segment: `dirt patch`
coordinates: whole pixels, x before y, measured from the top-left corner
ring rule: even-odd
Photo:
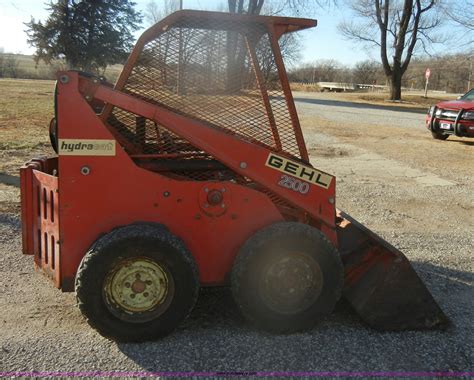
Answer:
[[[348,151],[351,156],[351,149],[360,148],[368,152],[375,153],[385,158],[400,162],[411,168],[416,168],[455,182],[465,183],[472,175],[472,169],[468,163],[474,159],[474,154],[472,147],[474,143],[473,139],[452,137],[445,141],[438,141],[433,139],[428,131],[424,129],[422,124],[418,129],[396,128],[381,124],[376,126],[357,124],[357,128],[349,128],[347,125],[312,116],[308,117],[302,116],[301,121],[307,141],[313,154],[319,156],[319,149],[324,152],[328,149]],[[389,170],[390,166],[384,166],[383,170]],[[348,149],[348,145],[354,147]],[[313,136],[313,132],[318,134]]]
[[[328,147],[327,146],[323,147],[311,147],[307,150],[311,157],[312,156],[317,157],[321,156],[324,157],[345,157],[349,156],[349,151],[341,148],[332,147]]]

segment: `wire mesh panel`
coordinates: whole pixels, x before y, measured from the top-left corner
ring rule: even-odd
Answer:
[[[301,158],[294,130],[275,62],[269,32],[265,24],[255,24],[217,21],[197,23],[195,18],[183,17],[175,24],[168,25],[144,45],[121,90],[132,95],[167,108],[182,115],[204,122],[213,127],[269,149]],[[125,142],[124,147],[130,154],[170,155],[203,157],[207,155],[161,125],[114,107],[108,119],[108,124],[119,133]]]

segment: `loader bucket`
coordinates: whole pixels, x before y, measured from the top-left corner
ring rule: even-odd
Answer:
[[[343,212],[338,211],[338,240],[345,273],[345,280],[343,295],[363,320],[372,327],[379,330],[406,330],[441,328],[448,326],[449,321],[419,277],[404,254],[361,224]]]

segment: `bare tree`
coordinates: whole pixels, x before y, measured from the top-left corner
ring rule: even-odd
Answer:
[[[355,83],[364,84],[375,84],[378,71],[381,69],[381,65],[377,62],[370,60],[362,61],[356,63],[353,70],[353,75]]]
[[[347,2],[347,6],[351,8],[356,17],[357,21],[345,21],[339,25],[339,29],[345,37],[358,42],[372,44],[379,47],[382,65],[391,89],[390,100],[401,100],[401,94],[402,78],[408,67],[416,48],[421,47],[426,51],[431,43],[441,42],[440,38],[434,34],[443,19],[440,15],[440,0],[355,0]],[[392,59],[390,63],[389,55]]]
[[[474,7],[474,0],[465,0],[461,1],[453,0],[446,4],[444,8],[447,14],[454,22],[470,31],[474,31],[474,19],[473,15]],[[471,41],[472,43],[472,36]]]
[[[279,15],[283,13],[296,13],[300,10],[306,10],[313,9],[317,6],[321,6],[336,0],[228,0],[228,10],[230,13],[245,14],[254,14]],[[247,48],[245,42],[238,33],[232,32],[228,32],[226,45],[228,64],[228,76],[227,81],[228,91],[233,91],[239,87],[238,80],[243,70],[247,52]],[[294,62],[298,59],[300,51],[300,45],[299,41],[295,35],[290,33],[282,37],[279,42],[283,58],[288,63]],[[263,74],[267,80],[270,76],[271,72],[275,69],[269,47],[264,44],[258,44],[257,48]]]
[[[258,14],[263,13],[268,14],[295,13],[299,14],[303,13],[308,15],[312,13],[314,9],[327,7],[338,2],[335,0],[227,0],[228,4],[228,9],[230,13],[237,13]],[[268,13],[269,9],[273,12]]]
[[[155,0],[150,0],[146,5],[144,13],[145,19],[150,26],[158,22],[165,17],[170,14],[178,10],[179,8],[179,0],[162,0],[161,5]]]
[[[20,75],[19,62],[15,55],[10,53],[4,53],[3,48],[0,48],[0,78],[6,77],[7,78],[18,78]]]
[[[425,78],[424,74],[427,67],[431,68],[430,89],[458,93],[462,93],[471,88],[469,81],[472,68],[471,65],[472,63],[470,53],[456,53],[454,54],[441,55],[433,56],[415,57],[409,67],[404,77],[404,85],[419,88],[423,88],[425,84]]]
[[[461,1],[457,0],[445,0],[446,2],[443,7],[445,13],[449,19],[453,21],[454,25],[457,26],[456,35],[456,42],[461,46],[473,49],[474,45],[474,19],[473,15],[474,9],[474,0],[465,0]]]

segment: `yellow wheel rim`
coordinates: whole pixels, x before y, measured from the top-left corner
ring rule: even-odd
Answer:
[[[119,308],[128,313],[144,313],[155,309],[164,302],[169,290],[169,280],[166,271],[156,261],[141,257],[120,262],[106,278],[104,287],[106,300],[114,306]]]

